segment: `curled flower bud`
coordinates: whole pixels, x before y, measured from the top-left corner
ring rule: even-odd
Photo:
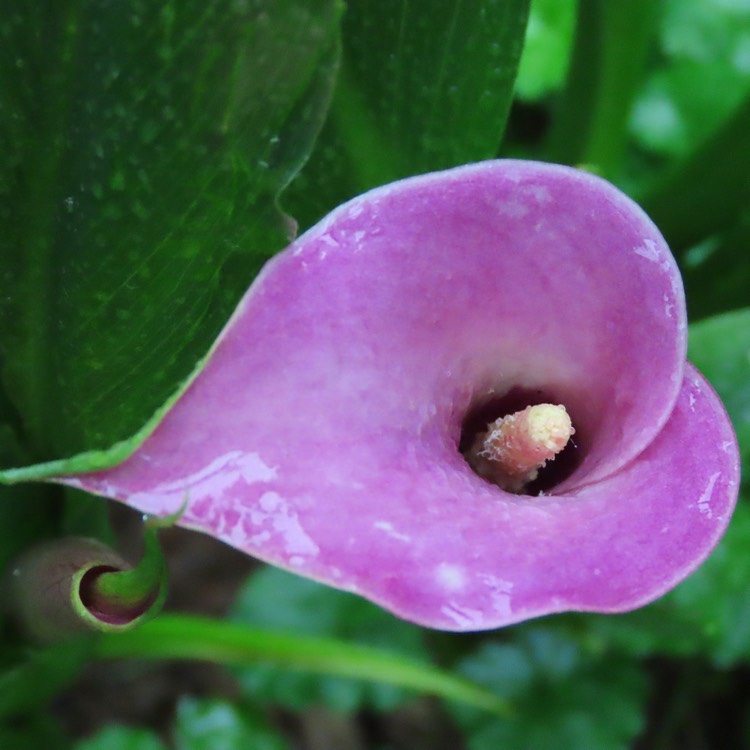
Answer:
[[[9,567],[5,575],[5,607],[11,619],[26,637],[39,642],[55,642],[88,631],[115,632],[129,630],[158,613],[166,594],[166,579],[162,556],[152,532],[146,536],[146,553],[140,564],[133,568],[117,553],[96,539],[81,537],[68,537],[43,542],[25,551]]]

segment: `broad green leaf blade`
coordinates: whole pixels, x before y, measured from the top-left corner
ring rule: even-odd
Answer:
[[[57,530],[55,511],[64,493],[59,486],[37,484],[21,484],[10,487],[0,486],[0,574],[15,555],[38,539],[54,535]],[[2,407],[0,403],[0,462],[13,465],[24,462],[25,457],[9,424],[2,424]],[[98,501],[99,506],[105,505]]]
[[[584,748],[588,750],[619,750],[628,747],[643,728],[646,692],[645,675],[638,663],[621,657],[587,652],[572,638],[559,629],[536,625],[519,627],[504,643],[484,642],[471,654],[460,661],[456,670],[513,702],[520,720],[500,722],[457,706],[453,709],[468,739],[468,750],[495,750],[499,748],[527,748],[535,750],[557,750],[561,748]]]
[[[155,3],[144,0],[121,3],[81,0],[34,3],[13,0],[4,7],[0,33],[0,285],[0,341],[4,384],[21,417],[28,450],[36,460],[65,457],[81,451],[102,450],[137,433],[195,369],[263,261],[286,243],[287,224],[276,206],[277,195],[306,158],[326,110],[337,60],[339,0],[261,0],[252,4],[222,0]],[[119,460],[135,446],[126,442],[113,453],[92,457],[101,463]]]
[[[21,484],[10,487],[0,487],[0,574],[8,563],[26,547],[39,539],[54,536],[57,530],[55,512],[59,507],[59,502],[63,495],[59,487],[36,484]],[[100,507],[105,505],[99,501]]]
[[[432,694],[505,717],[511,713],[510,706],[491,692],[439,668],[388,651],[331,639],[294,635],[191,616],[163,615],[136,630],[114,636],[106,635],[97,641],[96,656],[101,659],[126,658],[203,660],[229,665],[251,665],[257,662],[271,662],[288,668],[364,680],[372,680]]]
[[[94,735],[79,741],[75,746],[75,750],[165,750],[165,746],[155,733],[149,730],[120,726],[110,726],[104,728]]]
[[[35,715],[26,717],[20,720],[16,717],[11,721],[0,725],[0,747],[16,750],[38,750],[42,748],[54,748],[54,750],[69,750],[68,739],[59,721],[46,710]],[[127,750],[143,750],[135,747]]]
[[[0,718],[35,711],[46,704],[58,692],[77,677],[86,662],[90,659],[91,643],[90,639],[80,639],[56,648],[38,649],[20,655],[6,652],[2,654],[0,678]]]
[[[395,0],[349,4],[343,26],[344,47],[341,70],[330,115],[312,159],[293,191],[295,212],[307,226],[345,200],[369,188],[405,177],[495,156],[502,136],[512,96],[528,12],[529,0],[436,0],[427,6]]]

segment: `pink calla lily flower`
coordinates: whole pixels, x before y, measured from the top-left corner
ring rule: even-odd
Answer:
[[[660,233],[637,205],[605,181],[580,170],[512,160],[486,162],[400,181],[367,193],[338,208],[270,262],[251,287],[218,340],[205,367],[146,442],[127,461],[110,470],[61,480],[153,514],[173,513],[189,497],[181,524],[211,535],[265,561],[368,598],[409,621],[446,630],[482,630],[564,610],[621,612],[650,602],[681,581],[706,558],[729,522],[739,489],[739,457],[731,424],[713,389],[686,360],[686,314],[679,271]],[[564,405],[576,431],[564,452],[518,493],[506,491],[473,470],[465,447],[493,419],[542,401]]]

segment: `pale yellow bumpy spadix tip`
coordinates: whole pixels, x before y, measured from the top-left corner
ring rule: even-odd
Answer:
[[[539,469],[563,450],[575,431],[567,411],[563,405],[540,404],[527,407],[520,411],[500,418],[489,424],[487,430],[481,438],[477,453],[484,465],[482,473],[505,489],[517,493],[528,483],[536,479]]]

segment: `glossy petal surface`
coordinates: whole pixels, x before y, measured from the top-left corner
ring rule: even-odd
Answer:
[[[738,488],[738,458],[731,427],[714,393],[685,362],[685,311],[679,274],[660,234],[639,208],[610,185],[581,171],[529,162],[499,161],[413,178],[370,192],[341,207],[270,263],[251,288],[222,335],[206,367],[141,449],[118,468],[65,480],[154,514],[175,511],[188,491],[190,500],[182,525],[202,530],[262,559],[367,597],[406,618],[429,626],[451,629],[489,628],[564,609],[623,610],[653,599],[683,578],[709,553],[728,521]],[[518,387],[564,402],[574,421],[582,464],[546,498],[512,496],[474,475],[457,449],[463,420],[471,406]]]

